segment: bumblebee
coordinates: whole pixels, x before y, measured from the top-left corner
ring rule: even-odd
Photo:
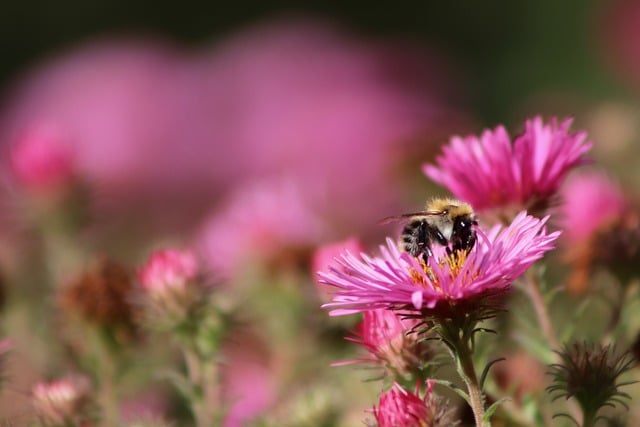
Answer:
[[[447,198],[436,198],[426,203],[425,211],[403,214],[383,219],[383,223],[405,219],[406,223],[400,237],[400,247],[416,258],[422,254],[426,257],[432,256],[431,245],[435,242],[445,247],[448,254],[463,250],[469,252],[473,247],[476,241],[476,233],[474,228],[478,223],[472,207],[467,203]]]

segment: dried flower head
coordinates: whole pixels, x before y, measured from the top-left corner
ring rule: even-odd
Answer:
[[[365,363],[384,369],[383,376],[390,376],[398,381],[403,380],[411,382],[418,378],[424,378],[429,366],[435,362],[435,350],[431,344],[411,329],[418,326],[419,322],[414,319],[402,319],[392,310],[379,309],[364,312],[362,321],[358,325],[358,329],[355,337],[347,339],[360,345],[368,351],[368,355],[362,358],[334,364],[336,366],[357,363]]]
[[[634,366],[634,360],[629,353],[616,354],[614,346],[591,345],[584,342],[565,346],[561,351],[557,352],[561,358],[561,362],[550,366],[549,374],[553,377],[553,384],[547,388],[547,392],[554,393],[553,400],[563,397],[567,399],[574,397],[582,408],[585,417],[594,420],[598,411],[604,406],[613,406],[618,403],[626,407],[625,399],[630,399],[629,395],[619,390],[621,386],[631,384],[627,382],[620,382],[619,377]]]
[[[432,317],[440,319],[466,317],[474,315],[484,316],[494,303],[493,299],[509,290],[513,281],[546,252],[553,248],[553,243],[559,235],[558,231],[548,235],[544,226],[547,218],[541,220],[527,215],[523,212],[518,215],[508,227],[496,226],[486,233],[478,229],[478,241],[469,253],[459,251],[449,255],[442,248],[435,246],[432,255],[425,260],[400,251],[393,240],[388,239],[387,246],[381,246],[381,256],[371,257],[364,254],[358,257],[346,252],[329,271],[319,273],[322,282],[334,286],[333,301],[323,306],[332,309],[331,315],[342,315],[382,308],[407,311],[423,317]]]
[[[36,384],[32,390],[32,404],[36,413],[42,422],[47,426],[59,426],[78,425],[82,422],[86,422],[90,415],[91,397],[92,388],[87,378],[80,376],[74,376],[48,382],[41,382]]]
[[[437,165],[424,165],[423,170],[427,176],[445,187],[457,197],[468,202],[477,210],[497,210],[502,212],[501,218],[511,218],[513,213],[524,209],[537,216],[545,212],[567,173],[576,166],[585,162],[584,154],[591,148],[585,132],[570,133],[571,118],[559,123],[554,117],[549,124],[545,124],[540,116],[526,121],[524,133],[517,137],[512,141],[504,127],[499,126],[492,130],[485,130],[481,136],[453,137],[450,144],[443,149],[443,154],[436,159]]]
[[[378,427],[437,427],[454,426],[458,424],[454,419],[452,413],[445,401],[436,397],[433,391],[433,382],[427,381],[426,390],[421,398],[419,384],[414,392],[407,391],[397,383],[388,391],[381,395],[378,405],[372,409]]]
[[[134,312],[129,300],[133,289],[133,282],[131,273],[121,265],[105,257],[101,257],[94,261],[92,265],[78,277],[60,291],[60,304],[63,311],[71,313],[91,324],[111,329],[119,339],[131,339],[135,334]]]

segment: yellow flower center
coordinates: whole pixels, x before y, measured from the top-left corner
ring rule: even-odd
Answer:
[[[409,272],[412,280],[415,284],[425,288],[429,287],[439,291],[442,290],[441,284],[431,268],[423,258],[418,259],[423,272],[410,268]],[[467,260],[467,251],[463,250],[458,250],[441,258],[437,263],[442,267],[448,267],[449,277],[453,280],[459,276],[463,269]],[[478,272],[474,272],[470,278],[470,279],[474,279],[478,277]]]

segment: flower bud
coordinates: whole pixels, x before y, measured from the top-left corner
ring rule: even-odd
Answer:
[[[76,425],[82,421],[87,419],[90,402],[91,386],[87,378],[79,376],[75,376],[48,382],[41,382],[36,384],[32,390],[32,403],[35,410],[41,420],[45,425],[58,426]]]
[[[29,193],[42,194],[54,194],[62,192],[69,187],[73,180],[75,172],[75,165],[70,148],[63,143],[63,136],[54,128],[46,126],[39,126],[27,130],[18,141],[11,151],[11,166],[15,177],[19,185]]]
[[[170,249],[164,249],[152,253],[146,262],[138,271],[138,279],[147,301],[147,314],[151,317],[150,321],[157,325],[161,322],[166,322],[170,325],[174,325],[186,319],[196,306],[203,301],[207,291],[202,279],[201,268],[199,261],[193,252],[188,250]]]
[[[379,400],[378,406],[373,408],[373,411],[378,427],[437,427],[454,426],[458,423],[453,420],[448,407],[443,401],[437,398],[433,392],[433,383],[428,381],[424,396],[420,396],[419,385],[413,393],[406,390],[396,383],[390,390],[382,394]]]

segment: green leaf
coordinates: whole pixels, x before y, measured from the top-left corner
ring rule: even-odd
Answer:
[[[546,342],[531,335],[517,334],[514,339],[519,342],[523,347],[537,359],[544,363],[548,365],[553,363],[555,359],[553,351],[549,348]]]
[[[448,388],[463,398],[466,402],[470,404],[470,400],[468,394],[462,389],[452,382],[451,381],[436,379],[430,379],[430,381]]]
[[[158,375],[160,379],[165,380],[172,384],[178,391],[179,393],[187,399],[190,400],[195,396],[195,392],[193,385],[186,376],[180,373],[173,371],[164,371]]]
[[[480,382],[480,389],[483,390],[485,381],[491,367],[496,363],[507,360],[505,359],[507,358],[502,357],[491,361],[486,364],[481,375]]]
[[[491,417],[492,417],[495,412],[500,405],[505,402],[511,400],[510,398],[505,397],[495,402],[490,406],[487,409],[483,417],[483,423],[489,422]]]

